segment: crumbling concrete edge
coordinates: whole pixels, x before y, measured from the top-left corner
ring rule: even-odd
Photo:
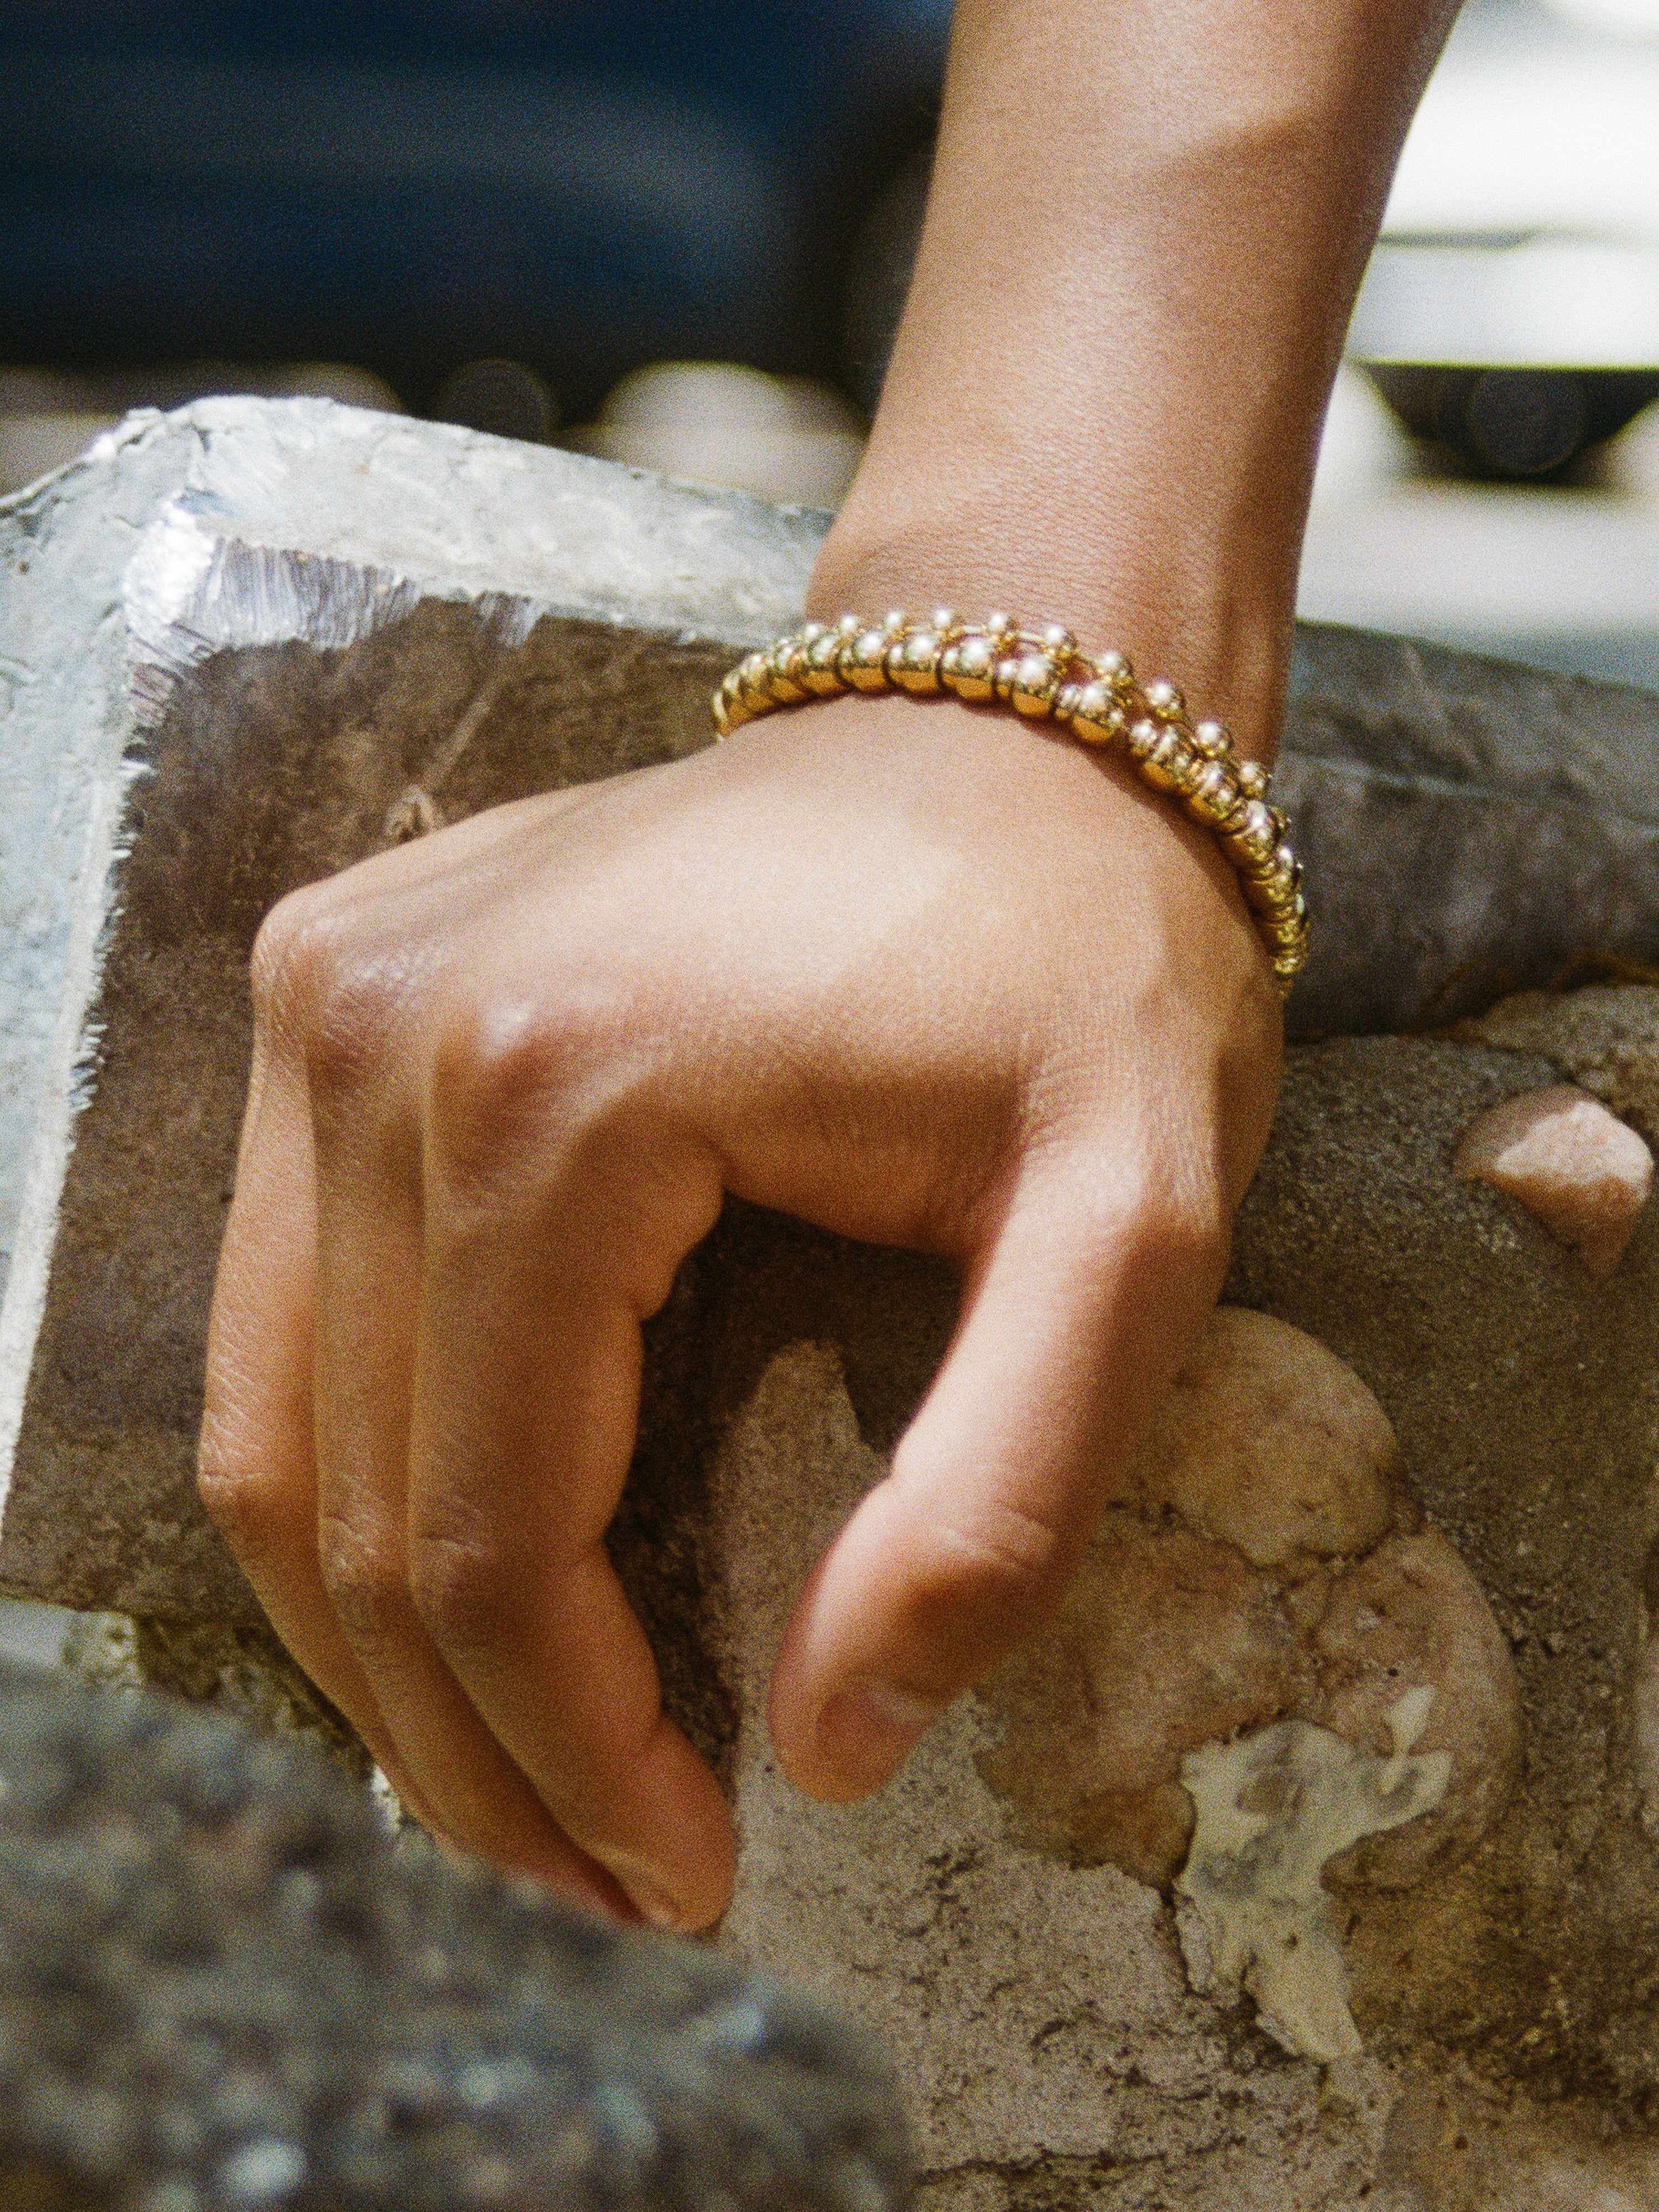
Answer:
[[[180,681],[219,649],[304,641],[322,650],[347,647],[429,599],[469,603],[507,645],[546,615],[746,648],[793,623],[829,518],[557,451],[310,400],[220,399],[129,418],[70,468],[0,507],[0,1504],[21,1419],[75,1117],[94,1077],[98,1040],[89,1026],[146,743]],[[1420,985],[1517,950],[1540,969],[1584,942],[1636,959],[1659,960],[1659,810],[1649,766],[1659,733],[1659,699],[1379,636],[1304,627],[1298,631],[1281,779],[1315,881],[1324,925],[1293,1018],[1304,1031],[1399,1029],[1419,1017]],[[1512,915],[1487,915],[1494,854],[1528,855]],[[1402,918],[1399,884],[1417,894]]]
[[[548,614],[626,625],[746,648],[795,620],[827,517],[733,494],[678,486],[602,461],[313,400],[217,399],[163,416],[148,410],[100,438],[70,467],[0,505],[0,687],[7,730],[0,785],[0,1504],[3,1507],[40,1322],[74,1121],[94,1082],[99,1040],[91,1025],[118,884],[131,787],[146,773],[145,745],[179,681],[220,648],[305,640],[321,649],[347,647],[430,599],[470,602],[509,645]]]

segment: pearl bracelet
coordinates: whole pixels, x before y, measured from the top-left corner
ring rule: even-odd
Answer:
[[[895,611],[878,626],[848,613],[830,626],[812,622],[744,659],[725,678],[711,702],[716,733],[723,738],[748,721],[782,708],[850,691],[950,694],[967,702],[1006,705],[1025,718],[1055,721],[1085,744],[1114,748],[1130,761],[1147,785],[1177,799],[1190,819],[1212,831],[1234,866],[1285,996],[1308,958],[1308,915],[1285,814],[1267,803],[1268,774],[1259,763],[1238,758],[1227,732],[1218,722],[1190,720],[1180,690],[1161,678],[1141,684],[1121,652],[1088,656],[1061,624],[1029,631],[1000,611],[975,624],[940,608],[924,622]]]

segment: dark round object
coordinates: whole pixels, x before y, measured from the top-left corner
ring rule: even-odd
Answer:
[[[508,359],[485,359],[469,363],[446,374],[434,392],[428,411],[432,418],[495,435],[532,442],[544,442],[556,422],[557,412],[552,392],[544,380],[529,365]]]
[[[1565,464],[1586,442],[1589,416],[1589,399],[1578,380],[1567,372],[1530,369],[1495,369],[1478,375],[1462,405],[1462,419],[1468,447],[1474,457],[1497,474],[1522,477],[1546,475]]]
[[[1454,449],[1483,475],[1513,480],[1534,480],[1556,475],[1583,449],[1614,435],[1659,395],[1659,369],[1595,369],[1575,368],[1456,367],[1389,362],[1364,364],[1380,394],[1411,433]]]

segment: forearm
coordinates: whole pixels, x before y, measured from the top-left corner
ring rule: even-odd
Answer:
[[[815,612],[947,599],[976,612],[996,602],[1035,618],[1066,618],[1089,645],[1121,644],[1147,672],[1174,675],[1200,710],[1227,718],[1249,750],[1270,756],[1280,708],[1300,544],[1321,422],[1348,315],[1406,126],[1455,8],[1442,0],[960,0],[933,190],[915,276],[866,459],[818,564],[811,599]]]

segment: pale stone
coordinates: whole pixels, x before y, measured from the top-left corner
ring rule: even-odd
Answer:
[[[1463,1135],[1455,1161],[1455,1173],[1467,1180],[1483,1180],[1522,1204],[1559,1242],[1577,1252],[1593,1277],[1606,1278],[1616,1269],[1652,1188],[1653,1157],[1645,1141],[1589,1092],[1563,1085],[1506,1100],[1481,1115]]]
[[[1379,1403],[1354,1371],[1310,1336],[1270,1316],[1224,1306],[1213,1314],[1194,1352],[1183,1363],[1132,1474],[1134,1488],[1144,1508],[1172,1507],[1194,1532],[1231,1545],[1261,1568],[1362,1552],[1377,1540],[1390,1524],[1392,1486],[1400,1474],[1399,1444]]]
[[[1091,1542],[1055,1621],[988,1677],[979,1693],[994,1725],[992,1743],[980,1757],[980,1772],[1007,1805],[1013,1831],[1026,1844],[1080,1865],[1109,1863],[1147,1882],[1167,1883],[1186,1857],[1193,1808],[1179,1782],[1186,1753],[1308,1707],[1316,1695],[1316,1665],[1275,1588],[1231,1547],[1121,1511],[1108,1514]]]
[[[1197,1812],[1191,1850],[1177,1881],[1183,1948],[1195,1987],[1208,1991],[1241,1985],[1255,1999],[1262,2026],[1286,2049],[1328,2064],[1359,2055],[1364,2046],[1349,2007],[1346,1974],[1323,1876],[1328,1863],[1370,1835],[1394,1830],[1431,1812],[1444,1798],[1453,1763],[1445,1751],[1412,1756],[1437,1693],[1423,1686],[1405,1693],[1390,1707],[1391,1748],[1386,1758],[1359,1752],[1328,1729],[1292,1721],[1188,1755],[1181,1776]]]
[[[1512,1657],[1478,1583],[1443,1535],[1427,1527],[1413,1533],[1393,1533],[1336,1580],[1312,1637],[1322,1674],[1317,1717],[1347,1743],[1382,1753],[1399,1749],[1397,1720],[1401,1695],[1428,1692],[1423,1723],[1413,1736],[1413,1749],[1447,1759],[1447,1783],[1432,1811],[1335,1858],[1329,1872],[1336,1881],[1402,1887],[1468,1854],[1498,1823],[1516,1781],[1522,1748],[1522,1704]]]

